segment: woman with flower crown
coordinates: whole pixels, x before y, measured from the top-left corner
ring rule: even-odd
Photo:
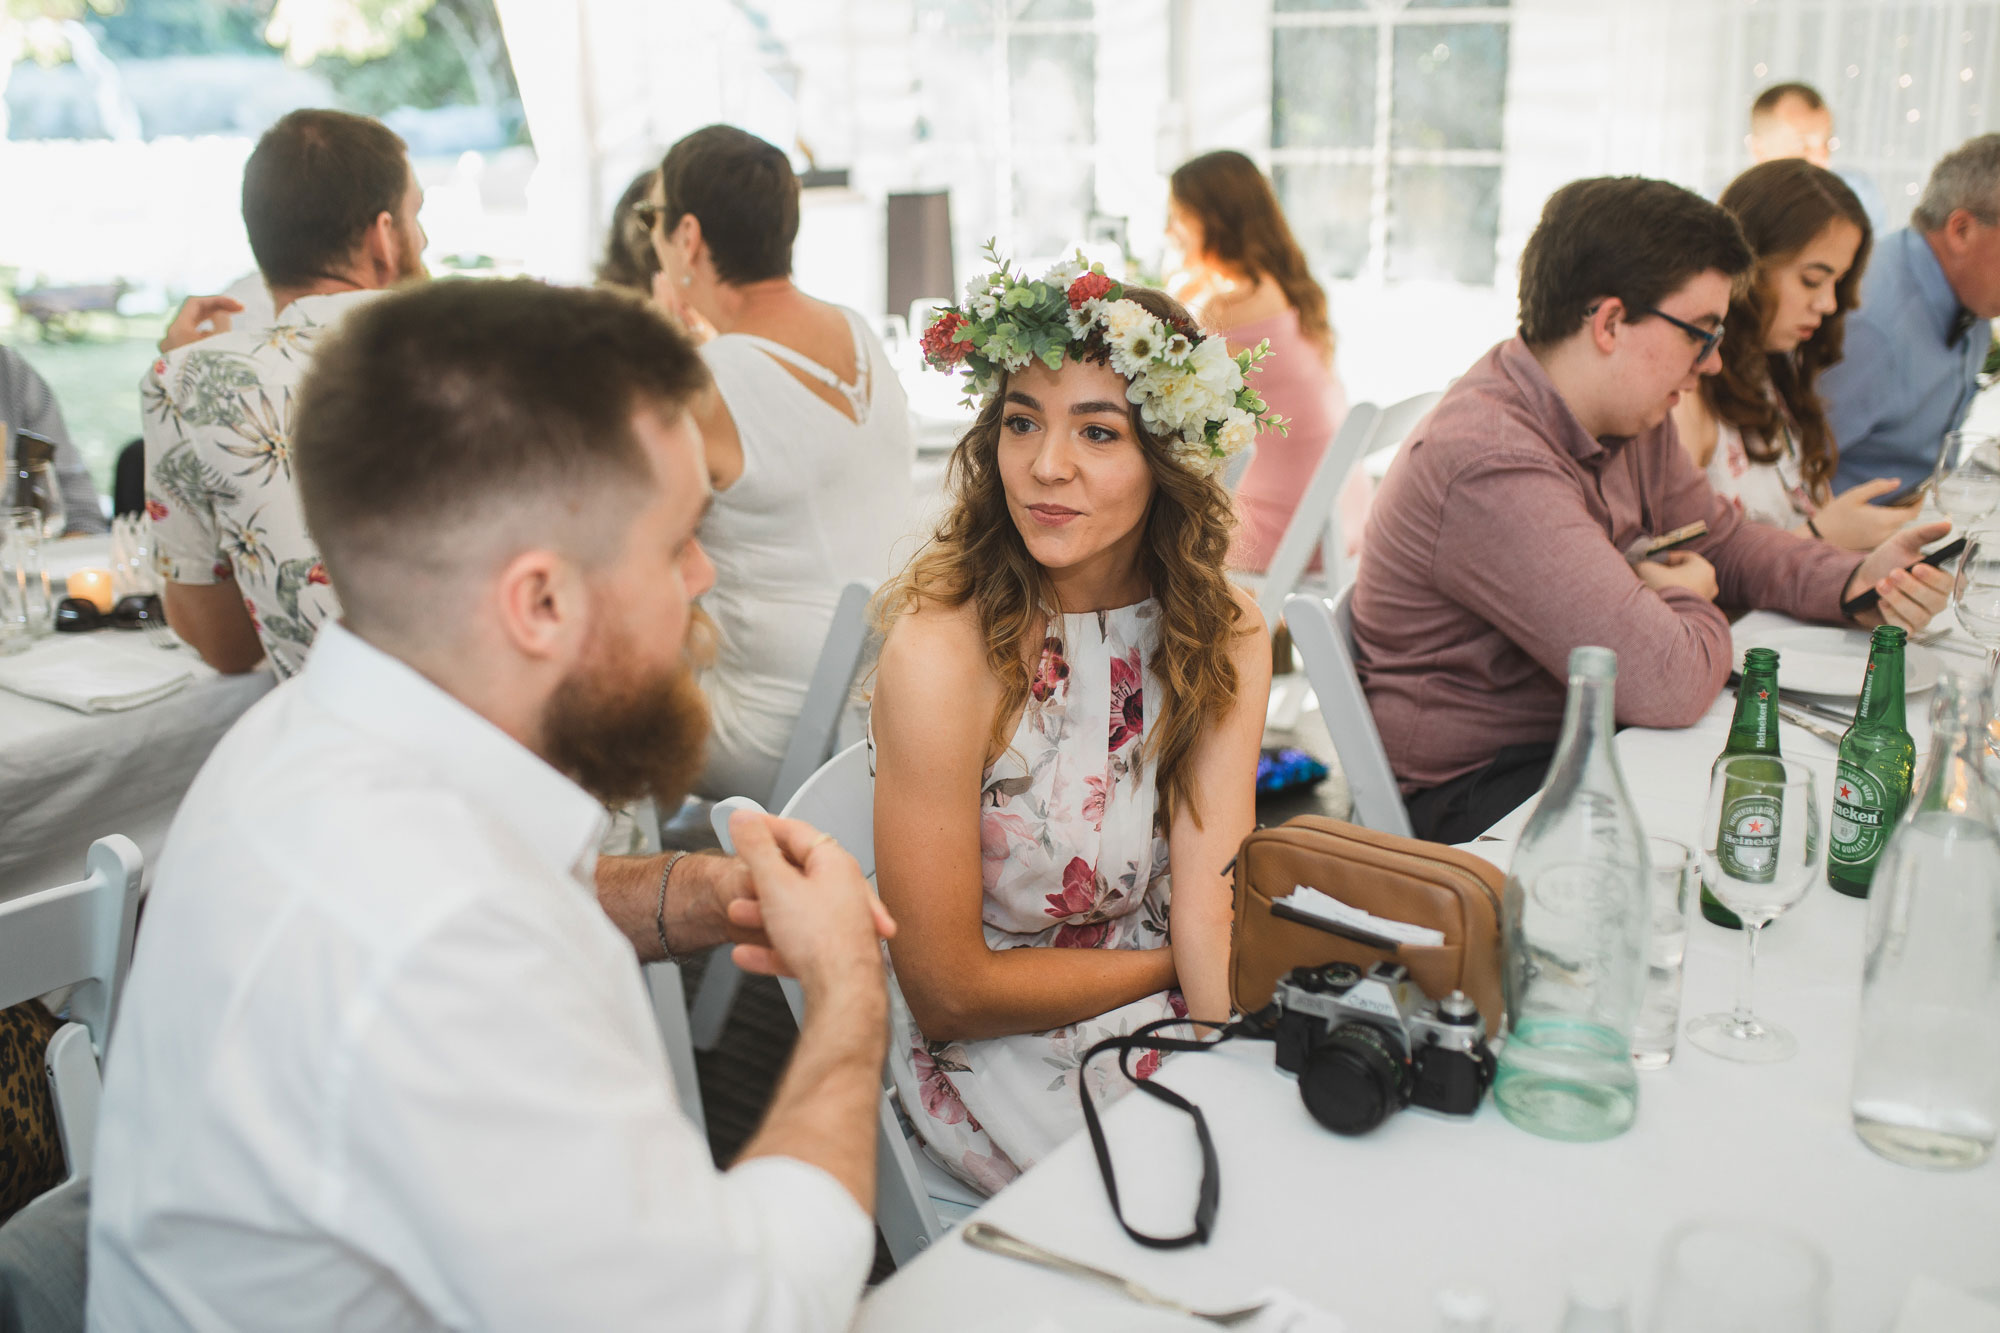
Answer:
[[[923,1143],[948,1170],[984,1192],[1001,1187],[1081,1125],[1077,1067],[1091,1044],[1167,1016],[1226,1021],[1231,889],[1223,871],[1254,824],[1254,778],[1270,679],[1270,648],[1257,607],[1223,573],[1232,519],[1218,470],[1269,418],[1244,377],[1262,351],[1233,355],[1163,292],[1123,288],[1079,261],[1032,281],[999,269],[974,281],[962,306],[940,314],[923,339],[930,365],[964,372],[980,412],[951,458],[949,509],[926,545],[878,603],[886,632],[873,701],[878,889],[902,927],[891,949],[892,1073]],[[1114,1060],[1090,1066],[1092,1093],[1116,1095]]]

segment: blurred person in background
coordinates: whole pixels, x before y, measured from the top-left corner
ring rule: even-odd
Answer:
[[[716,564],[715,586],[702,603],[719,627],[716,663],[702,676],[712,715],[710,759],[695,790],[706,797],[769,796],[842,588],[855,579],[876,587],[891,574],[892,549],[909,520],[915,447],[903,389],[863,315],[805,295],[792,280],[792,249],[799,225],[800,183],[782,150],[739,129],[715,124],[688,135],[667,151],[641,211],[662,269],[658,300],[690,330],[714,329],[701,351],[716,384],[694,407],[715,499],[701,525],[699,539]]]
[[[1268,180],[1245,154],[1224,149],[1191,159],[1171,173],[1167,236],[1180,257],[1182,272],[1168,285],[1208,330],[1222,335],[1233,352],[1269,340],[1272,355],[1261,363],[1257,389],[1273,412],[1287,421],[1288,431],[1265,430],[1255,441],[1256,453],[1235,491],[1238,526],[1230,554],[1231,566],[1259,573],[1266,568],[1321,458],[1347,413],[1346,395],[1334,367],[1335,340],[1324,290],[1315,280]],[[1358,467],[1339,496],[1340,516],[1350,555],[1358,552],[1370,495],[1368,478]]]
[[[280,680],[299,671],[320,626],[340,610],[301,510],[291,466],[294,401],[319,339],[345,316],[397,283],[420,277],[426,238],[418,219],[423,197],[401,138],[375,120],[336,111],[309,109],[289,113],[264,133],[245,166],[242,201],[245,228],[275,308],[274,323],[259,327],[241,322],[239,302],[227,297],[202,298],[183,307],[140,387],[147,470],[147,495],[169,622],[217,671],[252,671],[267,655]],[[220,319],[223,329],[203,338],[200,326]]]
[[[0,444],[4,444],[6,471],[0,478],[0,501],[11,501],[16,459],[16,433],[25,429],[56,443],[54,466],[62,495],[66,534],[102,533],[109,529],[97,493],[81,455],[71,441],[58,404],[47,382],[26,360],[10,348],[0,347]]]
[[[647,201],[655,172],[651,167],[635,175],[615,205],[602,256],[595,270],[595,280],[599,285],[625,289],[651,299],[654,295],[655,281],[661,271],[659,260],[653,249],[647,225],[640,217],[640,206]]]
[[[1750,279],[1732,297],[1717,372],[1701,378],[1699,392],[1683,396],[1673,412],[1682,443],[1717,493],[1733,501],[1746,518],[1822,538],[1844,549],[1866,551],[1881,543],[1912,515],[1869,503],[1898,488],[1894,480],[1869,481],[1835,496],[1830,488],[1839,453],[1815,384],[1822,370],[1841,361],[1845,317],[1856,305],[1871,243],[1871,227],[1859,200],[1838,176],[1801,158],[1781,158],[1755,166],[1734,180],[1718,202],[1739,223],[1755,257]]]
[[[1874,230],[1881,231],[1887,222],[1886,205],[1874,180],[1860,173],[1840,170],[1832,166],[1831,157],[1838,146],[1831,109],[1816,88],[1801,82],[1783,82],[1764,89],[1751,104],[1750,128],[1745,140],[1754,164],[1787,159],[1803,159],[1813,165],[1835,171],[1855,194]]]
[[[1836,489],[1884,476],[1907,488],[1930,480],[1947,433],[1959,429],[1969,412],[1992,338],[1991,321],[2000,315],[2000,133],[1975,137],[1938,161],[1906,227],[1882,238],[1862,287],[1860,307],[1846,326],[1846,357],[1823,377],[1820,386],[1839,451]]]

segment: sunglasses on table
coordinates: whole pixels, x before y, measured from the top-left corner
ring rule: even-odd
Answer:
[[[150,625],[166,625],[161,599],[156,594],[128,595],[117,602],[110,612],[102,612],[88,599],[72,597],[62,599],[57,605],[55,615],[55,629],[59,632],[85,632],[107,627],[122,629],[140,629]]]

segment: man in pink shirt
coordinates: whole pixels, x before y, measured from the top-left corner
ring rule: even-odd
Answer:
[[[1914,561],[1949,525],[1908,528],[1864,557],[1741,518],[1689,462],[1668,413],[1719,361],[1716,352],[1733,285],[1750,269],[1751,255],[1732,217],[1690,191],[1643,177],[1579,180],[1553,194],[1522,256],[1519,336],[1492,350],[1452,387],[1407,443],[1374,504],[1352,604],[1359,673],[1418,836],[1451,843],[1473,838],[1540,787],[1561,725],[1568,653],[1581,644],[1607,645],[1618,653],[1617,720],[1622,725],[1686,727],[1707,712],[1734,665],[1728,621],[1718,607],[1771,608],[1814,621],[1841,622],[1840,602],[1874,586],[1882,602],[1861,621],[1920,628],[1949,601],[1949,576]],[[1634,542],[1704,520],[1708,535],[1659,559],[1627,561]]]

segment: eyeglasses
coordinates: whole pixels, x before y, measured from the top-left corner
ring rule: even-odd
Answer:
[[[1705,362],[1725,335],[1721,326],[1710,329],[1679,319],[1655,307],[1648,307],[1646,313],[1659,317],[1682,331],[1698,344],[1699,348],[1694,364],[1698,366]]]
[[[666,220],[666,208],[664,204],[657,204],[650,201],[639,201],[632,206],[632,215],[642,226],[649,233]]]
[[[120,600],[110,612],[100,612],[95,604],[83,598],[65,598],[56,606],[55,629],[59,632],[81,632],[99,629],[107,625],[121,629],[137,629],[152,625],[165,625],[164,614],[160,598],[153,594],[127,596]]]

